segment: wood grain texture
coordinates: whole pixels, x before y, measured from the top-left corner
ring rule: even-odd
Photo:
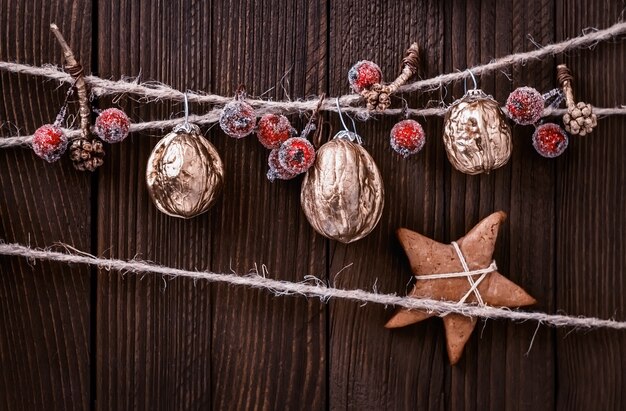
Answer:
[[[624,191],[626,176],[623,159],[626,148],[624,136],[626,120],[622,118],[603,119],[589,138],[572,138],[566,156],[557,168],[557,260],[556,308],[569,314],[594,316],[626,320],[626,282],[623,275],[626,270],[626,242],[624,238],[626,219],[623,210],[626,199]],[[561,330],[557,333],[558,409],[593,409],[618,410],[626,408],[626,378],[624,372],[626,365],[626,334],[601,331],[585,333],[570,333]],[[599,44],[590,52],[586,50],[557,59],[569,66],[574,76],[575,97],[581,101],[588,101],[599,106],[617,106],[626,100],[626,90],[623,84],[623,68],[626,61],[626,45],[622,42],[615,44]],[[562,39],[575,36],[585,27],[608,27],[618,20],[626,6],[624,1],[573,2],[557,1],[557,38]]]
[[[450,169],[445,171],[450,183],[446,185],[447,240],[458,238],[483,217],[495,210],[504,210],[510,217],[500,233],[494,257],[502,273],[521,286],[540,302],[535,309],[549,310],[552,305],[551,287],[554,240],[550,232],[554,205],[551,190],[554,183],[553,165],[537,155],[530,144],[531,128],[515,127],[513,155],[508,165],[491,174],[474,177],[464,175]],[[548,329],[539,330],[533,342],[536,326],[490,321],[468,341],[465,352],[464,363],[449,370],[449,406],[453,409],[529,409],[541,404],[542,408],[550,408],[554,402],[553,385],[554,381],[552,336]],[[551,42],[554,30],[550,25],[552,9],[550,2],[529,2],[511,7],[511,3],[492,1],[455,3],[447,9],[451,32],[446,49],[450,51],[445,72],[487,62],[495,57],[535,48],[527,34],[543,43]],[[542,63],[529,64],[522,70],[511,70],[510,79],[501,72],[480,78],[479,86],[501,102],[514,87],[527,83],[544,91],[552,87],[543,71],[552,69],[550,59]],[[455,99],[464,93],[460,84],[451,90]],[[538,232],[542,224],[547,225]]]
[[[21,259],[2,257],[0,261],[0,409],[10,410],[55,409],[88,409],[90,400],[90,272],[88,268],[46,263],[31,264]],[[46,247],[59,240],[84,250],[90,250],[90,213],[90,175],[74,170],[68,158],[54,164],[43,163],[31,150],[19,148],[0,151],[0,240]],[[91,55],[91,1],[32,1],[24,2],[0,1],[0,59],[30,64],[62,64],[62,54],[49,30],[50,22],[56,21],[88,71]],[[66,88],[37,78],[4,73],[0,74],[0,131],[1,135],[30,134],[43,124],[52,123],[64,100]]]
[[[546,223],[550,229],[553,216],[553,198],[551,194],[554,178],[551,163],[539,160],[528,143],[529,129],[516,130],[515,155],[509,165],[489,175],[470,177],[452,170],[447,162],[441,141],[441,119],[428,119],[427,132],[429,139],[424,152],[406,162],[390,153],[386,136],[394,120],[386,120],[360,127],[385,178],[387,207],[379,228],[367,239],[353,246],[331,246],[331,273],[350,261],[356,264],[341,275],[341,286],[370,288],[378,276],[381,291],[404,293],[411,273],[394,237],[394,229],[403,226],[417,230],[442,242],[458,238],[483,217],[500,208],[511,215],[499,239],[496,255],[501,271],[541,301],[539,308],[549,309],[551,305],[553,235],[536,232],[536,224]],[[421,409],[461,408],[474,409],[528,409],[539,403],[549,407],[554,403],[553,384],[552,333],[542,329],[536,337],[528,358],[525,354],[535,331],[534,326],[489,322],[472,336],[459,366],[450,367],[447,362],[441,322],[434,320],[401,330],[387,331],[380,328],[389,314],[376,307],[357,308],[350,304],[333,303],[331,316],[331,407],[362,409],[404,409],[414,407]],[[383,71],[390,78],[398,69],[397,57],[411,41],[417,41],[425,48],[424,67],[426,77],[487,62],[495,57],[534,48],[525,34],[549,43],[553,36],[551,3],[535,2],[512,10],[509,4],[493,1],[471,2],[422,2],[388,7],[383,2],[343,2],[333,14],[331,38],[347,39],[331,46],[331,56],[357,56],[383,62]],[[550,88],[551,83],[541,71],[552,65],[549,61],[531,66],[511,81],[501,74],[480,78],[480,87],[502,101],[514,87],[532,78],[539,88]],[[345,70],[352,62],[346,58],[331,68],[331,93],[345,92]],[[464,84],[458,84],[447,88],[446,103],[462,96]],[[382,30],[361,32],[354,28],[376,25]],[[440,95],[433,93],[421,100],[438,100]],[[532,216],[525,210],[527,201],[533,204]]]
[[[98,282],[97,396],[99,409],[194,409],[295,408],[303,402],[318,410],[325,405],[325,312],[321,304],[299,299],[276,299],[265,292],[250,291],[179,280],[166,284],[158,280],[101,275]],[[147,156],[157,140],[145,134],[132,136],[130,143],[113,148],[99,188],[99,251],[119,257],[140,256],[169,266],[243,272],[265,263],[274,277],[298,282],[307,273],[325,277],[325,242],[315,237],[299,210],[299,181],[270,184],[265,177],[267,153],[253,135],[239,142],[229,138],[216,128],[206,135],[221,153],[226,169],[226,189],[216,206],[206,214],[185,222],[157,213],[144,187],[144,172]],[[116,4],[99,3],[99,68],[104,77],[142,72],[142,79],[161,81],[180,89],[196,89],[231,94],[241,82],[249,85],[249,94],[280,98],[317,94],[325,71],[325,4],[254,2],[248,4],[189,1],[173,4],[151,1]],[[164,118],[175,112],[179,114],[182,107],[156,103],[144,108],[125,100],[132,118]],[[192,107],[193,112],[207,112],[206,107]]]
[[[124,276],[100,270],[97,283],[96,388],[97,409],[207,409],[211,403],[211,303],[210,288],[207,284],[181,280],[168,281],[164,279]],[[142,1],[143,2],[98,3],[98,67],[102,77],[141,74],[141,78],[164,82],[178,88],[209,89],[210,77],[209,57],[205,54],[210,45],[211,31],[211,3],[189,1],[177,2]],[[113,146],[101,174],[98,190],[98,250],[100,254],[123,258],[136,257],[175,267],[190,269],[210,269],[211,237],[211,223],[208,215],[189,220],[175,219],[162,214],[153,206],[145,186],[145,168],[151,148],[170,130],[132,135],[127,142]],[[165,103],[137,104],[127,98],[119,101],[133,120],[167,118],[173,113],[180,116],[182,105]],[[99,102],[104,107],[116,105],[109,100]]]
[[[448,366],[442,322],[436,318],[398,330],[383,329],[393,309],[333,300],[328,305],[298,297],[275,297],[265,292],[177,279],[145,278],[101,270],[91,277],[89,269],[0,258],[0,409],[356,409],[363,410],[438,409],[625,409],[626,337],[616,332],[572,332],[500,321],[479,323],[458,366]],[[310,228],[299,205],[301,176],[290,182],[267,182],[267,152],[252,135],[240,141],[226,137],[216,125],[202,130],[219,151],[226,167],[226,190],[212,211],[188,221],[161,215],[151,203],[143,178],[150,150],[168,130],[131,135],[125,143],[109,146],[105,164],[96,177],[74,171],[68,159],[54,165],[45,164],[26,149],[0,151],[0,239],[43,246],[62,241],[107,257],[148,259],[172,267],[243,272],[266,265],[270,277],[298,282],[311,273],[335,286],[404,294],[410,289],[410,268],[394,232],[403,226],[444,242],[456,239],[495,209],[508,212],[494,254],[501,272],[538,299],[537,310],[625,320],[624,190],[624,118],[602,119],[592,136],[573,139],[567,152],[555,161],[541,158],[531,146],[532,127],[514,126],[514,150],[510,164],[488,175],[466,176],[450,168],[441,139],[442,119],[420,119],[429,138],[423,152],[405,161],[388,146],[388,132],[399,117],[357,122],[358,131],[382,172],[387,202],[380,224],[368,238],[347,246],[323,239]],[[398,75],[404,51],[414,40],[424,49],[421,77],[425,78],[487,62],[501,56],[578,35],[584,26],[607,27],[615,22],[626,5],[624,1],[539,0],[512,2],[492,0],[350,1],[182,0],[13,2],[0,0],[0,59],[34,64],[61,63],[61,53],[48,32],[49,21],[57,21],[87,68],[106,78],[135,75],[179,88],[228,94],[244,83],[250,95],[278,99],[348,93],[347,70],[359,59],[376,60],[388,81]],[[622,70],[626,57],[626,43],[620,41],[480,77],[479,86],[502,103],[513,88],[527,84],[545,92],[556,86],[555,65],[567,61],[575,76],[575,95],[598,106],[616,106],[626,101]],[[49,82],[1,72],[0,118],[2,135],[15,135],[15,124],[25,134],[54,119],[66,91]],[[182,103],[137,101],[127,96],[99,101],[99,107],[122,106],[135,122],[182,115]],[[462,81],[441,91],[405,96],[412,108],[451,102],[465,93]],[[320,145],[339,129],[337,115],[328,115]],[[292,115],[292,123],[300,130],[307,118]],[[205,113],[212,107],[193,105],[192,113]],[[97,220],[96,233],[91,230],[91,217]]]
[[[266,292],[217,286],[212,289],[213,305],[212,356],[212,385],[215,409],[325,409],[327,402],[326,307],[318,301],[295,298],[277,298]],[[301,282],[308,273],[326,279],[326,242],[311,229],[300,209],[300,177],[290,181],[270,183],[266,178],[268,152],[251,136],[236,142],[216,130],[210,133],[223,156],[227,171],[224,199],[212,212],[212,266],[215,270],[245,272],[257,265],[266,264],[270,277]],[[238,84],[246,84],[250,94],[280,99],[320,94],[325,88],[327,5],[323,2],[310,1],[282,2],[262,0],[244,3],[236,1],[215,2],[213,10],[214,32],[221,36],[212,43],[213,80],[211,90],[221,94],[233,93]],[[305,123],[292,116],[293,125],[300,131]]]
[[[330,303],[330,408],[367,410],[392,409],[441,409],[445,403],[445,344],[441,324],[436,321],[428,321],[416,326],[392,331],[382,328],[393,311],[376,306],[361,307],[350,302],[336,301]],[[389,145],[389,130],[398,119],[385,119],[356,124],[365,146],[380,168],[385,187],[385,207],[379,226],[365,239],[347,246],[334,242],[330,243],[329,276],[339,288],[375,289],[383,293],[396,292],[405,295],[410,275],[408,263],[395,236],[395,230],[402,225],[441,239],[443,229],[445,156],[443,146],[438,140],[442,130],[441,119],[423,122],[428,140],[423,152],[406,160],[394,153]],[[331,96],[348,93],[347,70],[359,59],[373,60],[380,65],[385,79],[390,81],[399,74],[404,51],[415,40],[423,48],[421,76],[425,78],[443,72],[444,3],[436,1],[412,2],[351,1],[331,3],[331,32],[329,78]],[[440,98],[437,93],[420,98],[420,104]],[[414,106],[418,101],[413,97],[410,101]],[[335,133],[340,125],[334,122]]]

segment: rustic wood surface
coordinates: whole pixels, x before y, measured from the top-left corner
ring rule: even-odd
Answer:
[[[32,264],[22,259],[0,257],[0,410],[67,409],[88,409],[92,396],[92,350],[94,346],[92,325],[91,272],[89,268],[49,263]],[[64,159],[54,166],[44,163],[30,150],[0,150],[0,239],[9,242],[17,242],[41,247],[62,241],[83,250],[92,250],[92,229],[91,176],[74,172],[70,159]],[[1,0],[0,6],[0,59],[38,65],[61,61],[62,53],[48,29],[51,21],[65,28],[65,33],[88,72],[91,66],[92,8],[91,1],[55,2],[49,7],[35,4]],[[25,76],[0,72],[0,135],[30,134],[41,125],[53,122],[64,100],[67,87]]]
[[[403,409],[625,409],[626,334],[615,332],[580,332],[491,320],[478,325],[458,366],[448,366],[442,322],[436,318],[397,331],[382,328],[393,310],[338,301],[328,303],[192,281],[150,278],[0,257],[0,409],[356,409],[360,410]],[[236,142],[215,127],[202,129],[219,150],[226,167],[226,191],[211,212],[189,221],[161,215],[151,203],[144,182],[145,163],[152,148],[167,130],[132,135],[122,144],[109,146],[104,167],[93,176],[74,171],[68,159],[49,166],[25,149],[0,150],[0,239],[43,246],[62,241],[103,256],[146,259],[174,267],[243,272],[265,264],[271,277],[297,282],[310,273],[339,286],[405,294],[411,271],[393,232],[403,226],[445,242],[457,239],[483,217],[498,209],[508,213],[494,254],[501,272],[538,299],[537,310],[626,320],[626,244],[624,238],[625,118],[601,119],[593,136],[573,139],[566,154],[552,162],[537,155],[530,143],[532,127],[515,127],[512,162],[487,176],[467,176],[453,170],[444,155],[441,118],[424,119],[428,141],[422,153],[405,161],[390,150],[386,137],[396,118],[356,124],[384,177],[387,203],[379,227],[367,238],[349,246],[327,241],[313,232],[299,208],[300,180],[270,183],[265,179],[267,151],[251,137]],[[49,22],[57,22],[88,70],[108,79],[135,75],[181,88],[228,94],[244,83],[250,95],[278,99],[347,93],[346,70],[359,58],[378,61],[387,80],[398,75],[404,50],[414,40],[424,49],[421,78],[453,71],[580,34],[585,27],[605,28],[615,22],[626,5],[623,1],[413,1],[353,0],[344,2],[316,1],[87,1],[64,0],[15,2],[0,0],[0,59],[32,64],[61,63],[61,53],[48,31]],[[479,86],[502,102],[515,87],[529,84],[544,92],[556,86],[554,65],[565,61],[575,73],[575,95],[600,107],[626,103],[622,69],[626,59],[626,43],[620,42],[535,62],[479,78]],[[31,133],[40,125],[54,120],[67,88],[38,79],[0,72],[0,133]],[[97,101],[99,107],[121,105],[135,122],[182,115],[182,105],[169,102],[139,102],[127,96]],[[465,92],[462,81],[443,90],[406,98],[412,107],[453,101]],[[339,126],[336,115],[327,115],[322,144]],[[192,112],[204,113],[211,107],[192,105]],[[306,119],[292,116],[293,123],[300,129]]]

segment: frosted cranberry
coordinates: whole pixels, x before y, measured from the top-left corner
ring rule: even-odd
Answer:
[[[408,119],[398,122],[392,129],[390,135],[390,145],[394,150],[406,158],[410,155],[418,153],[424,146],[426,139],[424,131],[421,125],[417,121]]]
[[[34,134],[32,144],[32,148],[36,155],[50,163],[58,160],[66,150],[68,145],[68,139],[61,128],[55,125],[50,124],[46,124],[37,129]]]

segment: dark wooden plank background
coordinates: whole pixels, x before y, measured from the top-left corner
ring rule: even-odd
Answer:
[[[478,325],[458,366],[449,367],[441,321],[434,319],[393,332],[382,327],[392,310],[339,301],[327,304],[295,297],[277,298],[267,293],[177,279],[172,281],[114,273],[1,257],[0,262],[0,409],[510,409],[624,409],[626,335],[614,331],[572,332],[495,320]],[[625,319],[626,259],[624,200],[624,118],[603,119],[591,137],[573,139],[566,154],[552,162],[537,156],[530,143],[531,127],[514,127],[514,155],[509,165],[489,175],[470,177],[454,171],[447,162],[441,139],[442,119],[424,119],[429,141],[421,154],[404,161],[390,150],[386,137],[396,118],[357,124],[382,173],[386,189],[386,207],[379,227],[366,239],[347,246],[324,240],[311,230],[299,208],[299,181],[269,183],[265,178],[267,152],[252,137],[234,142],[215,127],[203,130],[221,154],[227,168],[225,194],[209,213],[189,221],[167,218],[152,206],[144,185],[144,169],[149,152],[166,130],[132,135],[125,143],[109,147],[105,166],[93,176],[74,172],[68,159],[49,166],[24,149],[0,150],[0,238],[44,247],[59,240],[104,256],[145,259],[181,268],[244,271],[265,263],[272,277],[296,282],[309,273],[341,286],[405,293],[410,271],[393,231],[403,225],[445,242],[456,239],[488,213],[501,209],[510,214],[495,251],[499,268],[539,300],[538,310]],[[182,88],[230,95],[243,82],[251,95],[279,99],[347,93],[346,71],[357,59],[378,61],[388,79],[398,73],[403,50],[414,40],[424,48],[422,78],[483,63],[497,57],[578,35],[586,27],[604,28],[616,22],[626,5],[623,1],[400,1],[192,1],[0,1],[0,59],[32,64],[61,63],[61,53],[47,30],[51,20],[60,25],[88,71],[109,78],[136,75]],[[626,43],[609,43],[480,77],[479,85],[502,102],[514,87],[529,84],[545,92],[555,86],[555,64],[566,61],[576,75],[576,95],[599,106],[614,106],[626,102],[622,71],[626,58]],[[31,133],[41,124],[52,121],[64,97],[65,88],[47,81],[0,72],[0,133]],[[121,105],[135,122],[181,115],[181,104],[169,102],[138,103],[129,96],[96,102],[101,107]],[[462,96],[464,84],[454,84],[442,92],[406,97],[413,107]],[[194,105],[193,112],[204,113],[211,107]],[[293,115],[292,122],[301,128],[305,119]],[[336,131],[336,116],[325,117]]]

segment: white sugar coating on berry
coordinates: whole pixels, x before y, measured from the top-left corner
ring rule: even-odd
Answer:
[[[102,140],[109,143],[117,143],[123,141],[128,136],[130,128],[130,120],[126,114],[121,110],[114,108],[110,108],[101,112],[96,121],[94,127],[94,133]]]
[[[283,115],[272,114],[270,113],[262,116],[257,125],[257,136],[261,144],[268,149],[272,149],[279,148],[282,143],[289,138],[297,133],[297,132],[292,126],[289,120]]]
[[[288,172],[300,174],[306,171],[311,167],[315,160],[315,150],[312,144],[306,139],[299,137],[292,137],[284,142],[278,150],[278,159],[282,167]]]
[[[242,138],[252,133],[256,125],[256,115],[253,108],[248,104],[240,100],[234,100],[225,105],[220,116],[219,124],[224,132],[231,137],[236,138]]]
[[[545,104],[544,97],[535,88],[524,86],[526,87],[520,87],[513,91],[509,96],[506,103],[506,112],[508,117],[518,124],[523,125],[528,125],[537,123],[542,117]]]
[[[532,137],[533,146],[540,155],[547,158],[554,158],[560,156],[567,149],[569,142],[568,134],[558,125],[553,123],[546,123],[537,127]]]
[[[268,180],[272,182],[277,179],[286,180],[293,179],[297,174],[289,172],[283,168],[279,161],[279,149],[272,149],[268,157],[268,163],[269,169],[267,175]]]
[[[420,123],[414,120],[408,119],[395,124],[390,133],[390,145],[394,150],[405,158],[421,151],[425,144],[426,139],[424,131]]]
[[[362,90],[382,81],[382,72],[379,66],[374,62],[367,60],[361,60],[354,64],[348,72],[348,80],[350,85],[355,92],[360,93]]]
[[[69,142],[67,137],[62,130],[58,126],[47,124],[36,130],[33,137],[32,148],[36,155],[48,162],[51,163],[59,160],[66,150]]]

